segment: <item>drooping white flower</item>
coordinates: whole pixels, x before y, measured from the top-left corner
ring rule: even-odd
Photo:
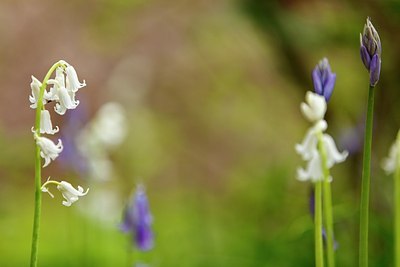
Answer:
[[[71,90],[69,93],[66,87],[64,73],[61,67],[56,69],[56,78],[48,80],[48,84],[53,85],[49,93],[49,100],[53,100],[57,102],[54,109],[59,115],[64,115],[67,109],[75,109],[79,105],[79,101],[75,99],[75,94]]]
[[[40,129],[40,133],[53,134],[57,133],[59,131],[59,127],[57,126],[53,129],[52,123],[51,121],[50,114],[48,110],[42,110],[41,113]]]
[[[301,181],[311,180],[311,181],[315,182],[323,179],[323,174],[321,158],[320,153],[318,150],[318,141],[317,132],[310,130],[304,140],[306,141],[299,145],[296,145],[296,151],[302,156],[303,160],[309,161],[306,169],[298,168],[297,172],[298,178]],[[326,165],[328,169],[332,168],[334,164],[342,162],[347,158],[348,152],[344,150],[341,154],[337,149],[333,139],[329,134],[323,134],[323,145],[325,149],[326,153]]]
[[[324,97],[310,92],[308,92],[306,98],[307,104],[302,102],[301,109],[304,115],[309,121],[313,122],[313,126],[308,130],[301,144],[296,144],[295,149],[297,153],[301,155],[303,160],[308,161],[306,169],[298,168],[297,173],[297,178],[301,181],[311,180],[313,182],[324,180],[321,156],[318,146],[319,140],[319,136],[321,137],[321,141],[326,154],[326,166],[329,170],[334,164],[342,162],[348,157],[348,151],[339,152],[332,137],[324,132],[327,128],[327,122],[323,120],[326,110],[326,103]],[[332,180],[330,176],[328,180]]]
[[[327,128],[327,124],[325,120],[320,120],[313,126],[308,130],[301,144],[296,144],[295,147],[296,152],[301,155],[303,160],[309,160],[312,158],[313,154],[313,150],[317,148],[318,139],[317,134],[318,132],[322,132],[326,130]]]
[[[79,197],[86,195],[88,193],[89,189],[87,189],[85,193],[84,189],[80,186],[79,185],[77,190],[69,183],[64,181],[61,181],[57,187],[57,188],[62,194],[65,200],[65,201],[62,202],[63,205],[68,207],[70,206],[79,199]]]
[[[65,70],[67,79],[67,88],[73,92],[75,93],[76,92],[81,88],[85,86],[86,86],[85,80],[81,83],[78,78],[78,76],[73,66],[68,64],[68,65]]]
[[[41,137],[34,133],[34,139],[36,140],[36,144],[40,147],[40,153],[41,157],[45,160],[45,162],[43,166],[44,167],[48,166],[50,164],[51,160],[55,160],[61,152],[63,150],[62,141],[59,139],[57,144],[53,143],[53,141],[45,137]]]
[[[42,84],[38,79],[31,75],[32,81],[30,85],[32,90],[32,95],[29,96],[29,100],[31,103],[30,107],[34,109],[37,107],[37,103],[39,98],[40,90],[40,86],[41,88]],[[44,97],[43,99],[43,105],[47,104],[46,103],[46,99]]]
[[[87,189],[85,193],[84,189],[80,186],[79,185],[77,190],[69,183],[64,181],[58,182],[59,181],[50,180],[50,176],[49,179],[42,185],[41,190],[42,192],[46,192],[47,193],[53,198],[54,196],[49,190],[47,186],[50,184],[54,184],[57,185],[57,189],[61,192],[65,200],[65,201],[62,202],[63,205],[68,207],[70,206],[80,198],[78,197],[84,196],[88,193],[89,189]]]
[[[390,148],[388,157],[383,160],[382,163],[382,167],[387,174],[391,174],[395,172],[395,171],[398,166],[399,162],[398,157],[399,152],[398,151],[398,143],[397,139],[391,146]]]
[[[310,91],[308,91],[306,95],[306,102],[301,103],[301,110],[304,116],[311,122],[316,122],[323,119],[327,108],[326,102],[324,96],[319,95]]]

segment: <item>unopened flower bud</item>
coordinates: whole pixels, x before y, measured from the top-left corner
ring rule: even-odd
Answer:
[[[334,87],[336,79],[336,74],[332,72],[327,58],[323,58],[314,69],[312,73],[312,76],[314,87],[315,92],[320,95],[325,97],[326,102],[328,102],[332,94]]]
[[[365,66],[370,74],[370,85],[375,86],[378,81],[380,76],[381,62],[381,56],[382,50],[380,38],[377,32],[371,22],[369,18],[367,18],[367,22],[364,26],[363,32],[360,36],[360,53],[362,61]]]

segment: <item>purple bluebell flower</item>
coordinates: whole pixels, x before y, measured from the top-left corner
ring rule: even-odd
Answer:
[[[360,36],[360,52],[362,61],[365,66],[369,72],[370,76],[370,85],[375,86],[379,80],[381,67],[381,56],[382,50],[380,38],[377,32],[371,22],[369,17],[364,27],[363,32]]]
[[[143,251],[147,251],[152,249],[154,245],[154,239],[152,230],[152,226],[153,218],[150,212],[148,200],[146,195],[145,190],[143,185],[139,184],[136,189],[136,191],[130,202],[126,207],[122,224],[120,226],[121,231],[133,234],[134,242],[139,250]]]
[[[319,62],[314,69],[312,73],[312,78],[315,92],[320,95],[325,97],[326,102],[328,102],[332,94],[334,87],[336,79],[336,73],[332,72],[327,58],[323,58],[323,59],[319,61]]]

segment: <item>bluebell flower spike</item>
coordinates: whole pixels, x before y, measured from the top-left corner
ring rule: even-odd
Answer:
[[[143,185],[138,185],[132,200],[128,205],[125,212],[122,224],[120,226],[121,231],[125,232],[129,232],[133,234],[134,242],[138,250],[143,251],[147,251],[151,250],[154,246],[154,238],[152,230],[152,226],[153,218],[150,212],[148,200],[146,195],[145,190]]]

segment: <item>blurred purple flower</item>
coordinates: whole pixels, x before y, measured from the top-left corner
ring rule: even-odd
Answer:
[[[314,219],[315,213],[315,197],[314,190],[315,189],[311,188],[311,191],[309,199],[309,204],[310,212],[312,216],[313,220]],[[327,239],[327,236],[325,228],[323,226],[322,233],[324,243],[326,243]],[[334,239],[334,250],[337,250],[339,246],[338,242]]]
[[[88,120],[87,110],[84,104],[87,101],[82,101],[82,103],[78,108],[66,114],[66,122],[63,126],[62,137],[64,148],[63,152],[59,158],[62,166],[67,169],[72,169],[84,177],[88,174],[88,163],[86,158],[79,152],[78,147],[76,141],[76,137],[80,131],[84,126]]]
[[[154,239],[151,225],[152,227],[153,218],[150,212],[148,201],[145,190],[143,185],[139,184],[136,189],[136,191],[131,201],[127,206],[125,210],[122,224],[120,226],[121,231],[133,233],[134,241],[138,249],[142,251],[147,251],[152,249],[154,245]]]
[[[363,32],[360,36],[360,52],[362,61],[365,66],[370,74],[370,85],[375,86],[379,80],[381,67],[381,56],[382,50],[380,38],[377,32],[371,22],[369,17],[364,27]]]
[[[312,78],[315,92],[320,95],[325,97],[326,102],[328,102],[332,94],[334,87],[336,79],[336,74],[332,72],[327,58],[323,58],[323,59],[319,61],[319,62],[314,69],[312,73]]]

